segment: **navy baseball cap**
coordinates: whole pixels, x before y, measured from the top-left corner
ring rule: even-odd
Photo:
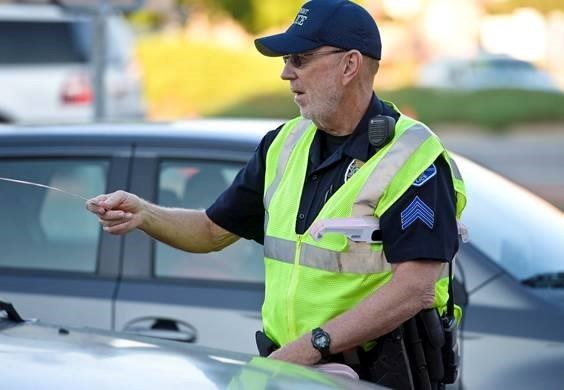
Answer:
[[[259,52],[267,56],[280,56],[305,52],[326,45],[348,50],[356,49],[366,56],[381,60],[381,41],[378,28],[372,16],[362,7],[348,0],[311,0],[303,5],[291,26],[283,33],[255,39],[255,45]]]

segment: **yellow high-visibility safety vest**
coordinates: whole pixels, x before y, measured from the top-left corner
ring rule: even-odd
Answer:
[[[316,127],[311,121],[298,117],[286,123],[268,149],[266,161],[264,204],[265,208],[265,299],[262,309],[263,326],[267,335],[279,345],[285,345],[356,305],[391,279],[391,264],[386,261],[382,243],[373,244],[353,242],[343,234],[329,232],[316,242],[308,231],[296,235],[295,224],[307,168],[310,147],[316,132]],[[456,214],[459,219],[466,202],[464,184],[458,169],[436,135],[423,124],[404,115],[400,115],[393,139],[373,156],[331,196],[315,220],[371,216],[379,218],[439,156],[443,155],[450,167],[456,198]],[[448,297],[448,264],[444,263],[441,277],[437,280],[434,307],[444,310]],[[399,112],[391,103],[386,103]]]

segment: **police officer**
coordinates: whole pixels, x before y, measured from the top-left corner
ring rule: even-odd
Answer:
[[[425,125],[401,114],[394,104],[378,99],[372,88],[381,55],[380,35],[375,22],[365,9],[347,0],[313,0],[304,4],[287,32],[255,40],[256,48],[264,55],[282,57],[285,64],[280,78],[288,81],[301,115],[266,135],[250,160],[227,190],[205,211],[162,208],[123,191],[99,196],[87,202],[87,208],[98,215],[105,231],[119,235],[138,228],[155,238],[180,249],[195,252],[218,251],[242,238],[256,240],[265,246],[266,290],[262,314],[265,333],[277,348],[270,358],[307,365],[350,355],[351,351],[369,351],[375,340],[389,333],[424,309],[432,308],[444,309],[447,303],[448,267],[458,248],[457,222],[465,203],[464,186],[454,164],[436,136]],[[378,222],[370,240],[356,241],[352,237],[336,232],[313,238],[310,230],[311,224],[326,221],[348,221],[367,217]],[[362,378],[375,380],[363,371]]]

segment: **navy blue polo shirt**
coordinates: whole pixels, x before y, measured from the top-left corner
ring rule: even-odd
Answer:
[[[458,249],[458,237],[455,213],[455,196],[449,166],[440,156],[380,218],[380,226],[386,259],[392,263],[418,259],[431,259],[444,262],[450,261]],[[317,131],[310,149],[307,172],[302,192],[296,226],[296,234],[303,234],[311,224],[327,201],[354,172],[364,162],[376,153],[377,149],[368,142],[368,124],[370,119],[378,115],[388,115],[398,120],[399,114],[373,95],[367,111],[352,134],[348,136],[332,136],[322,131]],[[263,198],[266,155],[269,148],[281,127],[266,134],[245,167],[240,171],[233,182],[206,211],[210,219],[223,228],[239,236],[264,244],[264,211]]]

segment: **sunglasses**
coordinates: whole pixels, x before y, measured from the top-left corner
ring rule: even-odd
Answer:
[[[289,61],[295,68],[300,68],[306,63],[307,57],[322,55],[332,54],[345,52],[345,50],[339,49],[338,50],[324,51],[315,52],[300,54],[291,54],[282,56],[285,65]]]

